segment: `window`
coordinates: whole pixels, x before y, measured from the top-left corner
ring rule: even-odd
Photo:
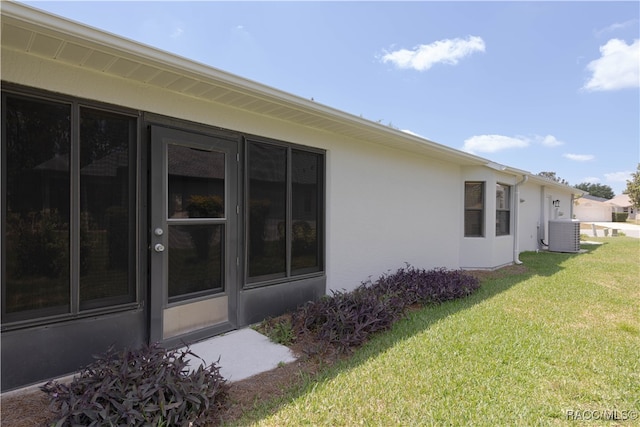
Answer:
[[[131,117],[114,114],[88,108],[80,108],[79,169],[75,173],[79,173],[80,191],[79,203],[80,213],[80,239],[79,243],[80,257],[80,285],[79,294],[81,310],[134,301],[135,296],[134,287],[135,282],[133,261],[135,237],[135,162],[136,120]]]
[[[27,313],[52,315],[69,312],[70,267],[70,166],[71,110],[69,105],[11,97],[7,97],[3,117],[3,140],[2,149],[4,194],[3,235],[2,322],[12,318],[30,317]]]
[[[225,218],[226,157],[224,153],[179,145],[175,143],[166,143],[168,197],[167,218],[171,221],[168,225],[168,300],[172,302],[223,291],[225,266],[225,224],[215,221]]]
[[[136,118],[79,106],[75,103],[56,102],[3,93],[2,194],[3,198],[2,227],[3,232],[2,321],[7,322],[32,319],[55,315],[76,314],[81,311],[135,301],[135,269],[133,263],[135,239],[135,169]]]
[[[248,146],[248,269],[248,282],[255,282],[284,278],[321,271],[322,267],[322,218],[323,206],[323,156],[319,153],[281,145],[268,144],[249,141]]]
[[[502,184],[496,184],[496,236],[510,235],[510,187]]]
[[[465,237],[484,237],[484,182],[465,182]]]

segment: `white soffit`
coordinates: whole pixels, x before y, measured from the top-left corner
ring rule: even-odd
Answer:
[[[2,48],[21,52],[78,67],[161,88],[168,91],[225,105],[320,130],[409,151],[427,154],[431,157],[463,165],[486,165],[487,160],[340,111],[234,75],[121,37],[20,4],[4,0],[1,5],[2,11]]]

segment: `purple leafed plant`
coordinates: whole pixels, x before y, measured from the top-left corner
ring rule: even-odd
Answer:
[[[438,268],[430,270],[418,269],[408,265],[394,273],[381,276],[377,281],[368,285],[374,288],[379,288],[381,292],[397,292],[406,301],[407,305],[418,304],[426,305],[464,297],[469,295],[479,288],[479,281],[474,277],[460,270],[450,270],[443,268]]]
[[[403,316],[409,306],[417,304],[421,305],[436,304],[470,295],[479,288],[479,281],[474,277],[459,270],[449,270],[441,268],[431,270],[417,269],[408,265],[393,273],[383,275],[374,282],[368,281],[363,283],[352,292],[333,291],[331,295],[306,304],[293,313],[292,320],[294,330],[297,335],[312,333],[319,339],[334,345],[343,350],[360,345],[366,341],[370,335],[376,332],[389,329],[394,322]]]
[[[89,426],[118,425],[136,426],[157,425],[171,426],[202,425],[222,407],[228,388],[226,381],[220,374],[217,362],[206,367],[202,365],[193,371],[188,368],[188,355],[199,357],[188,350],[167,351],[157,344],[135,350],[126,350],[120,353],[110,349],[103,355],[95,356],[95,361],[80,372],[69,385],[56,382],[49,382],[40,388],[49,395],[52,407],[59,415],[56,426],[78,425]]]

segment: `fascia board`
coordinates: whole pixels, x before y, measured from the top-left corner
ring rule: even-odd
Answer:
[[[530,175],[530,180],[531,180],[542,186],[548,187],[552,187],[565,192],[569,192],[574,195],[578,196],[582,196],[589,193],[588,192],[575,188],[569,185],[567,185],[547,179],[538,175]]]
[[[542,186],[551,187],[556,188],[563,191],[571,193],[578,196],[582,196],[589,193],[588,192],[557,182],[551,180],[536,174],[531,173],[531,172],[510,167],[506,167],[505,172],[517,176],[524,177],[526,176],[528,180]]]

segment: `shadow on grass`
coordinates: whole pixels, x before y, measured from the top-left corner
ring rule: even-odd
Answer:
[[[270,401],[256,402],[255,409],[248,413],[240,420],[235,421],[230,425],[236,425],[259,421],[277,412],[293,400],[312,392],[318,384],[329,382],[342,373],[356,368],[402,342],[428,329],[438,322],[452,315],[469,309],[494,297],[535,276],[551,276],[564,269],[563,264],[574,257],[589,255],[602,245],[583,244],[581,253],[527,252],[521,254],[522,265],[506,267],[495,271],[483,271],[469,272],[481,278],[481,286],[475,293],[466,298],[447,302],[434,306],[429,306],[414,310],[394,324],[391,330],[376,334],[367,342],[353,352],[350,356],[333,366],[324,368],[315,376],[307,376],[302,384],[295,386],[281,398]]]
[[[576,253],[552,252],[548,251],[530,252],[525,252],[520,255],[520,259],[529,271],[533,271],[536,275],[545,276],[551,276],[564,269],[563,264],[567,261],[577,256],[588,256],[602,247],[607,244],[603,239],[590,239],[589,243],[582,241],[580,244],[580,252]]]

